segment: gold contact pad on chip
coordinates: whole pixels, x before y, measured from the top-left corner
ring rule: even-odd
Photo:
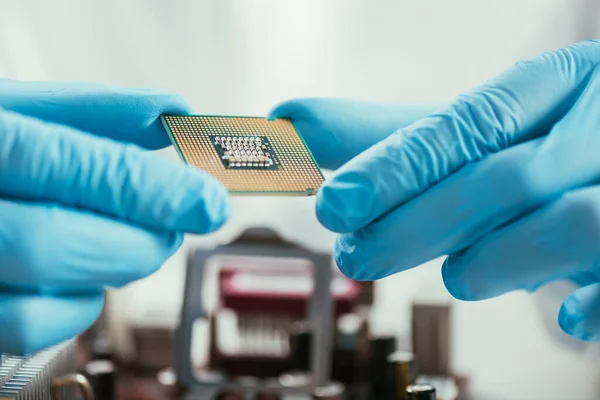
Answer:
[[[220,181],[233,194],[290,195],[314,195],[324,181],[323,175],[307,147],[292,123],[285,119],[270,120],[259,117],[187,116],[163,115],[161,120],[180,156],[185,162],[210,174]],[[213,140],[215,136],[226,137],[262,137],[267,139],[278,163],[278,169],[250,168],[227,168],[217,151]]]

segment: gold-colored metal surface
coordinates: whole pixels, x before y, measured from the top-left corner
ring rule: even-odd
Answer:
[[[61,390],[66,387],[73,386],[77,388],[80,392],[80,396],[85,400],[103,400],[101,399],[95,399],[92,388],[86,377],[80,374],[75,373],[56,378],[52,381],[51,386],[52,400],[64,400],[61,394]]]
[[[258,117],[185,116],[176,116],[162,115],[162,121],[179,153],[185,162],[203,170],[217,178],[232,194],[314,195],[325,179],[304,142],[290,121],[283,119],[269,120]],[[215,135],[245,137],[266,137],[276,156],[280,166],[276,169],[238,169],[226,168],[219,156],[211,137]]]

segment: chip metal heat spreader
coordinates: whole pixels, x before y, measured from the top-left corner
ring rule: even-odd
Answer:
[[[182,115],[161,115],[162,123],[181,158],[188,164],[201,169],[214,176],[233,194],[272,195],[315,195],[324,180],[323,175],[301,136],[292,123],[286,119],[269,120],[261,117],[245,117]]]

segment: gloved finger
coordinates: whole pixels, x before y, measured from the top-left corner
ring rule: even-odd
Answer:
[[[520,204],[524,190],[514,179],[521,171],[518,167],[526,168],[526,162],[532,159],[544,138],[539,138],[493,155],[480,162],[466,166],[454,175],[434,187],[419,197],[418,201],[411,201],[392,211],[366,227],[355,232],[338,235],[334,250],[337,266],[346,276],[356,280],[376,280],[415,267],[433,259],[466,247],[507,218],[512,212],[530,204]]]
[[[599,281],[598,275],[592,272],[581,272],[569,277],[569,280],[579,286],[587,286],[591,284],[595,283]]]
[[[102,292],[93,294],[57,297],[30,294],[8,293],[0,291],[0,322],[3,328],[0,332],[0,352],[18,356],[22,356],[36,352],[48,346],[56,344],[72,338],[84,331],[96,320],[102,310],[104,298]]]
[[[465,165],[513,145],[542,135],[569,110],[577,95],[600,60],[600,41],[590,41],[546,54],[527,62],[521,63],[504,74],[458,99],[443,111],[422,119],[376,144],[340,168],[322,187],[317,198],[317,215],[321,223],[331,230],[342,233],[352,232],[362,228],[391,210],[427,190]]]
[[[600,185],[569,192],[554,202],[486,236],[469,248],[451,256],[446,260],[442,269],[442,274],[447,288],[456,298],[469,301],[480,300],[495,297],[514,290],[534,290],[547,283],[557,280],[566,279],[580,272],[597,272],[600,255]]]
[[[178,249],[182,242],[182,234],[163,231],[150,231],[137,226],[80,210],[67,209],[57,205],[36,203],[25,203],[8,200],[0,200],[0,284],[23,287],[58,286],[74,290],[100,290],[105,286],[120,286],[153,273]]]
[[[288,101],[278,105],[270,112],[270,118],[285,118],[290,119],[301,134],[315,158],[320,167],[327,169],[336,169],[363,151],[385,138],[398,129],[409,125],[433,112],[435,108],[431,106],[413,106],[390,103],[381,103],[343,99],[321,98],[302,98]]]
[[[169,145],[170,141],[159,120],[160,114],[188,114],[190,109],[187,103],[179,96],[157,91],[133,89],[82,82],[35,82],[0,79],[0,107],[49,122],[65,125],[101,136],[124,142],[133,143],[148,149],[158,149]]]
[[[566,333],[578,339],[588,341],[600,341],[600,283],[596,283],[580,288],[566,298],[561,307],[559,314],[559,324]]]
[[[95,137],[64,126],[46,123],[8,111],[0,110],[0,195],[40,201],[56,201],[68,206],[82,208],[113,216],[152,228],[199,233],[210,232],[220,227],[228,217],[230,212],[229,196],[225,188],[212,176],[173,160],[158,156],[132,145],[125,145],[108,139]]]
[[[600,180],[600,158],[591,149],[600,147],[600,116],[590,111],[600,109],[600,67],[591,76],[572,108],[560,121],[555,124],[548,135],[512,147],[489,156],[483,160],[466,166],[423,194],[416,200],[400,206],[369,226],[354,233],[341,235],[336,244],[336,256],[338,265],[347,275],[356,279],[375,279],[419,265],[430,260],[468,247],[487,233],[571,189],[584,186]]]

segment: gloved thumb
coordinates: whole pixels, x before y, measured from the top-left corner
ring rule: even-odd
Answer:
[[[359,230],[389,211],[408,201],[442,180],[465,165],[515,144],[546,134],[551,126],[565,114],[585,81],[600,61],[600,40],[581,43],[520,63],[499,77],[460,97],[445,109],[404,128],[370,148],[338,170],[322,188],[317,199],[317,215],[321,223],[330,230],[343,233]]]
[[[577,290],[565,299],[559,313],[559,324],[565,332],[579,339],[589,341],[600,341],[600,283],[595,283]]]

